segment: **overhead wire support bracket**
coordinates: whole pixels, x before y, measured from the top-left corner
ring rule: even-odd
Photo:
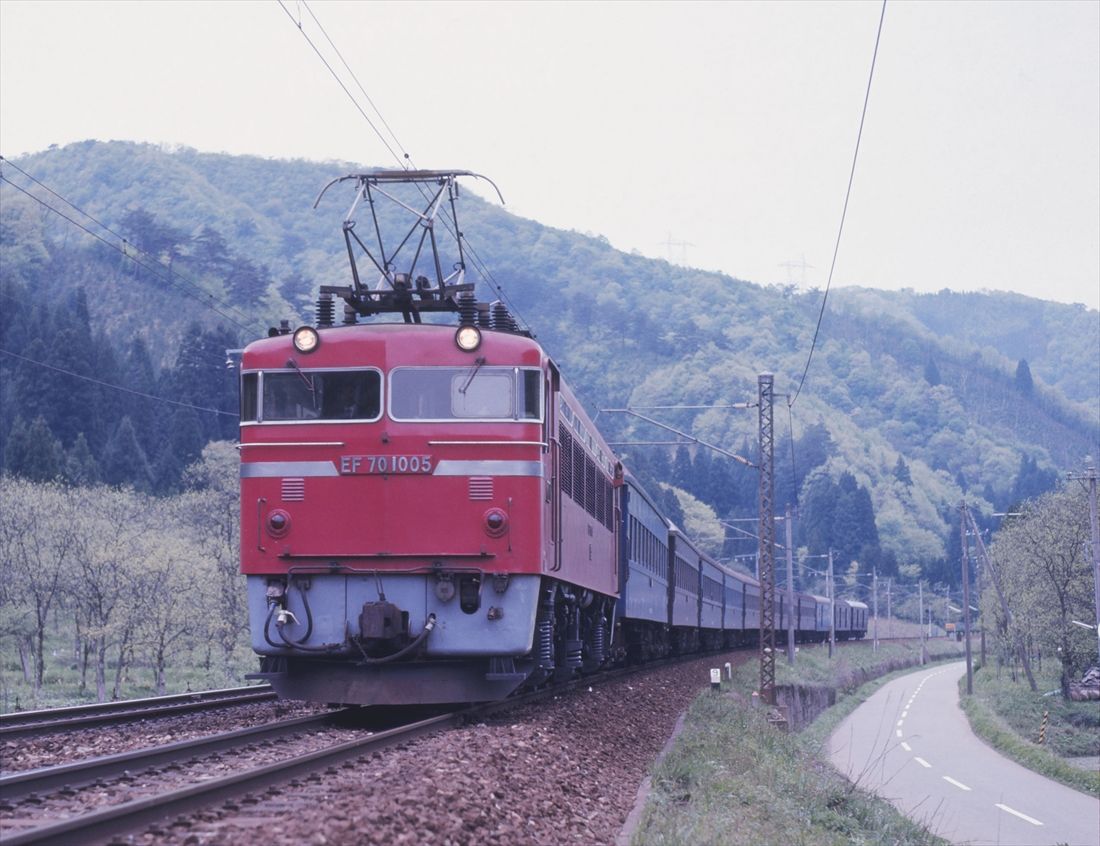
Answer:
[[[674,442],[664,442],[671,445],[676,444],[697,444],[713,450],[746,466],[755,468],[757,465],[745,458],[715,445],[695,437],[687,433],[642,414],[631,407],[625,408],[616,408],[600,409],[600,412],[617,413],[624,413],[638,418],[662,429],[672,432],[685,440]],[[739,404],[729,407],[742,408],[749,408],[751,404]]]

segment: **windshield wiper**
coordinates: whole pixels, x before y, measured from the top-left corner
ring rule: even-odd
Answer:
[[[293,369],[303,381],[306,385],[311,394],[315,394],[316,390],[312,379],[304,373],[293,359],[288,359],[287,366]]]
[[[459,389],[459,393],[465,395],[470,385],[480,369],[486,362],[485,357],[479,357],[475,359],[475,364],[469,376],[463,386]]]

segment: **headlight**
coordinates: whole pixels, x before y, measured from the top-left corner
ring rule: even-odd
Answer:
[[[302,353],[310,353],[317,349],[320,340],[318,332],[312,327],[308,326],[302,326],[295,330],[293,334],[293,344],[296,350]]]
[[[463,325],[458,328],[455,335],[455,341],[457,346],[464,351],[473,351],[477,349],[481,342],[481,333],[477,327],[470,325]]]

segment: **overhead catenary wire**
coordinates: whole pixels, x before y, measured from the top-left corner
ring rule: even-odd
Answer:
[[[24,362],[44,368],[84,381],[108,388],[160,402],[199,411],[238,418],[240,414],[222,410],[199,406],[158,396],[83,375],[0,348],[0,354],[6,355]]]
[[[415,167],[410,155],[350,67],[316,15],[304,0],[302,4],[318,27],[325,39],[332,48],[379,119],[389,132],[394,144],[402,151],[400,156],[375,123],[367,114],[354,95],[303,28],[301,21],[290,12],[283,0],[276,0],[284,12],[322,62],[331,75],[401,168],[405,170]],[[475,268],[485,281],[508,306],[512,314],[530,331],[531,326],[505,292],[502,285],[497,281],[470,241],[459,229],[449,210],[445,206],[442,210],[444,224],[452,238],[465,244],[466,252]],[[417,185],[421,195],[427,199],[424,187]]]
[[[844,202],[828,276],[810,349],[801,379],[793,397],[787,403],[792,406],[799,396],[806,379],[816,346],[835,268],[850,198],[867,110],[883,25],[887,0],[883,0],[872,59],[865,92],[865,96]]]
[[[300,19],[296,19],[282,0],[276,0],[280,6],[318,57],[361,115],[367,122],[401,167],[405,167],[402,160],[361,106],[353,94],[344,83],[317,46],[305,31]],[[316,17],[310,12],[316,22]],[[328,43],[332,44],[330,38]]]
[[[0,162],[12,168],[101,228],[133,249],[155,262],[158,260],[146,251],[129,242],[125,237],[67,198],[10,160],[0,155]],[[234,305],[220,300],[197,283],[187,279],[171,268],[164,268],[163,270],[185,285],[191,288],[198,294],[224,308],[232,310],[242,319],[249,320],[248,316]],[[127,251],[123,251],[127,258],[134,259]],[[247,331],[253,327],[238,325]],[[161,267],[154,268],[160,273]]]
[[[82,209],[1,155],[0,161],[18,171],[120,241],[125,247],[104,237],[0,173],[0,180],[19,191],[32,200],[140,266],[153,273],[161,279],[244,331],[251,332],[256,326],[243,323],[222,308],[232,309],[244,316],[239,310],[220,301],[196,283],[186,280],[177,273],[161,266],[156,258],[138,247]],[[145,257],[146,261],[131,253],[128,247]],[[197,297],[187,293],[187,289],[191,289]]]
[[[310,7],[308,3],[303,0],[301,4],[306,10],[317,25],[324,37],[356,84],[363,96],[370,105],[379,120],[389,133],[394,142],[401,152],[408,165],[412,164],[409,154],[397,137],[395,133],[361,83],[357,76]],[[399,160],[399,164],[406,169],[406,163]]]

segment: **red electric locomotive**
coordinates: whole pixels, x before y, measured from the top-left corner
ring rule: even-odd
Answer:
[[[487,700],[504,697],[523,684],[599,666],[609,659],[618,586],[616,538],[617,492],[621,468],[539,344],[519,328],[502,304],[478,304],[465,280],[461,234],[454,273],[444,276],[434,229],[441,208],[453,208],[459,171],[378,171],[353,176],[357,197],[344,223],[354,285],[322,288],[317,325],[274,334],[245,348],[241,363],[241,556],[247,580],[252,646],[263,657],[261,674],[285,698],[361,704],[428,703]],[[375,203],[385,196],[412,210],[395,192],[398,184],[423,191],[425,205],[394,255],[366,247],[354,232],[354,211],[365,202],[381,235]],[[361,283],[354,250],[360,247],[380,273],[375,286]],[[456,312],[459,324],[424,323],[421,315]],[[403,322],[359,323],[359,317],[400,313]],[[435,280],[416,273],[420,256],[431,255]],[[399,255],[416,244],[405,273],[396,270]],[[336,300],[344,301],[344,324],[335,324]]]

